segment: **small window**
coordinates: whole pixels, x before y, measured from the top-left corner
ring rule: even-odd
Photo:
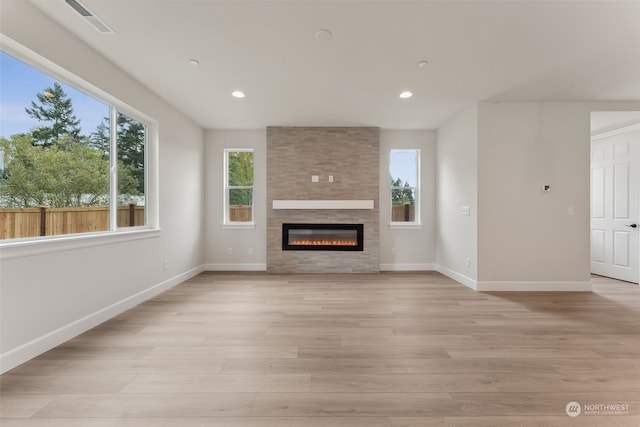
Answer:
[[[420,224],[419,205],[419,184],[420,150],[416,149],[390,150],[391,221],[393,223],[405,223]]]
[[[253,209],[254,162],[254,154],[252,149],[225,149],[225,224],[252,224],[254,216]]]

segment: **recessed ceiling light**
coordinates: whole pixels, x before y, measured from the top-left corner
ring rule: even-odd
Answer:
[[[406,99],[412,97],[413,93],[409,91],[404,91],[400,93],[399,97],[403,99]]]
[[[232,92],[231,95],[236,98],[244,98],[245,96],[245,95],[242,91],[236,90]]]
[[[329,30],[323,29],[321,29],[316,31],[315,36],[316,39],[325,41],[333,39],[332,38],[332,34]]]
[[[197,66],[201,63],[196,59],[191,59],[187,62],[193,66]]]
[[[429,62],[427,60],[423,60],[417,63],[418,67],[423,68],[429,65]]]

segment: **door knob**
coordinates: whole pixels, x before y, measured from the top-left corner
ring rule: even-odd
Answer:
[[[636,228],[638,227],[638,225],[634,223],[635,224],[626,225],[627,227]]]

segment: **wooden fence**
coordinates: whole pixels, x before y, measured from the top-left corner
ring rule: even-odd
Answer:
[[[408,204],[401,205],[392,205],[392,222],[411,222],[415,221],[415,206]]]
[[[109,230],[109,206],[96,206],[94,207],[62,208],[49,208],[49,207],[13,209],[0,208],[0,240],[44,236],[97,232]],[[117,227],[139,226],[144,225],[144,207],[133,204],[126,206],[119,206],[117,213]]]
[[[235,222],[252,222],[252,205],[229,205],[229,217],[230,221]]]

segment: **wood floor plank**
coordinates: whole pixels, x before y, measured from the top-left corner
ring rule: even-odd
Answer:
[[[375,373],[388,372],[386,360],[382,359],[229,359],[225,363],[222,369],[221,373],[226,374],[279,374],[312,373]]]
[[[192,418],[170,419],[164,427],[391,427],[390,420],[386,417],[223,417],[219,418]]]
[[[33,360],[10,371],[10,375],[46,376],[53,375],[115,375],[148,374],[215,374],[220,372],[226,360],[213,359],[203,360],[190,360],[188,364],[179,359],[167,360],[140,359],[136,360],[112,360],[106,361],[102,359],[91,360],[87,359],[71,360],[39,360]]]
[[[547,373],[556,373],[557,359],[529,359],[519,358],[515,359],[503,358],[491,358],[471,359],[461,358],[459,359],[386,359],[387,366],[390,373],[398,374],[443,373],[459,374],[464,373],[520,373],[524,372]]]
[[[359,336],[349,335],[341,336],[341,341],[343,345],[348,346],[418,346],[423,345],[446,346],[450,345],[457,346],[478,345],[478,341],[470,335],[462,334],[458,335],[454,334],[397,335],[360,335]]]
[[[640,373],[620,373],[602,372],[598,373],[582,372],[570,374],[533,374],[524,372],[516,374],[509,374],[495,373],[486,375],[491,384],[500,391],[507,392],[545,392],[551,390],[558,392],[583,392],[587,390],[594,392],[640,392]]]
[[[499,347],[495,346],[488,347],[484,346],[446,347],[444,349],[452,358],[508,358],[512,359],[527,358],[581,358],[603,358],[599,354],[586,348],[574,347],[576,348],[556,347],[524,347],[504,346]]]
[[[493,378],[489,376],[480,374],[412,374],[408,375],[392,374],[312,374],[310,391],[315,392],[384,392],[405,393],[428,392],[449,392],[458,391],[493,392],[502,391],[492,384]]]
[[[252,359],[267,358],[273,358],[288,359],[297,357],[298,349],[296,346],[211,346],[181,347],[169,346],[171,347],[160,346],[156,347],[145,356],[144,359],[180,359],[184,361],[196,359],[196,360],[217,359],[227,359],[248,358]]]
[[[226,375],[167,375],[142,375],[138,376],[122,389],[120,393],[210,393],[259,392],[310,392],[310,375],[306,374]]]
[[[55,394],[49,395],[39,394],[41,395],[5,393],[0,397],[0,415],[2,418],[0,425],[4,425],[4,419],[19,418],[27,418],[32,416],[47,405],[56,400],[59,396]]]
[[[66,394],[61,396],[38,411],[33,416],[37,418],[72,418],[76,417],[89,418],[139,418],[204,417],[227,416],[244,416],[249,415],[255,397],[254,393],[210,393],[204,394],[182,393],[180,394],[116,394],[94,395],[74,395]]]
[[[421,359],[430,358],[449,358],[448,354],[441,346],[352,346],[330,347],[300,347],[298,350],[298,358],[303,359],[310,358],[314,359],[329,358],[345,359],[354,358],[360,359],[365,358],[399,358],[406,359],[417,358]]]
[[[0,396],[10,395],[43,394],[78,394],[82,393],[87,394],[94,394],[117,393],[120,391],[135,378],[135,375],[62,375],[50,376],[28,375],[4,375],[0,377]]]
[[[285,393],[258,393],[250,414],[258,416],[358,416],[417,416],[436,415],[449,416],[462,415],[459,404],[446,393],[310,393],[297,394]]]
[[[163,418],[105,418],[101,419],[97,418],[39,418],[11,419],[3,418],[1,423],[2,427],[165,427],[169,419]]]

